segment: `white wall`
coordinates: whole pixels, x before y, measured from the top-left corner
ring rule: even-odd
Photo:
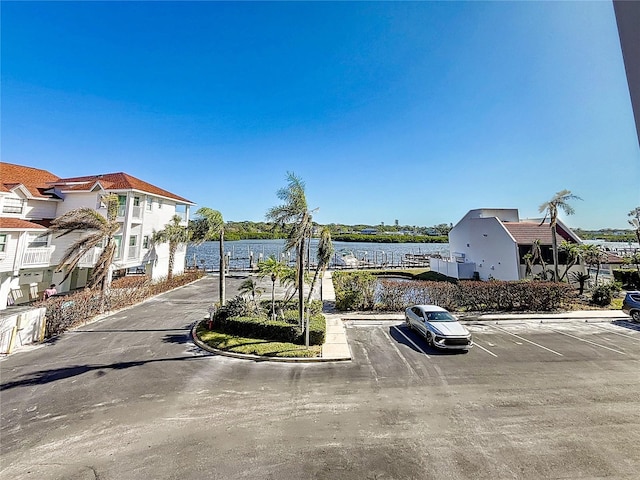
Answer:
[[[475,263],[481,280],[492,278],[502,280],[519,280],[519,260],[516,242],[504,228],[497,218],[480,218],[466,217],[454,227],[449,234],[451,258],[454,258],[456,253],[463,253],[466,261]]]
[[[10,353],[11,349],[43,340],[43,334],[44,330],[46,309],[43,307],[31,310],[24,312],[6,316],[0,319],[0,353]]]

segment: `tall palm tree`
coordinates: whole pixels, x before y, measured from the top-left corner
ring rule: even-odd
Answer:
[[[303,326],[304,310],[304,293],[303,289],[304,281],[305,253],[305,245],[307,238],[310,238],[312,231],[312,216],[307,205],[304,182],[293,173],[288,172],[287,177],[288,186],[278,190],[277,197],[285,203],[268,210],[266,217],[281,227],[289,226],[289,234],[285,246],[287,250],[295,248],[296,252],[296,270],[297,276],[299,325]]]
[[[558,210],[562,209],[567,215],[571,215],[576,211],[567,203],[571,200],[581,200],[581,198],[571,193],[571,191],[565,189],[558,192],[548,201],[540,205],[539,210],[540,213],[545,212],[545,215],[540,225],[542,225],[549,217],[549,222],[552,234],[552,245],[554,265],[554,281],[558,281],[559,277],[558,258],[558,247],[556,235],[557,229]]]
[[[600,268],[602,263],[605,262],[608,256],[606,251],[603,250],[599,245],[593,244],[583,244],[579,246],[586,264],[590,266],[594,266],[596,271],[595,276],[595,285],[598,286],[598,279]]]
[[[184,243],[189,241],[191,233],[185,226],[181,225],[182,219],[179,215],[174,215],[172,218],[170,223],[165,225],[164,229],[158,231],[154,231],[152,235],[152,242],[153,244],[169,242],[169,249],[168,272],[167,278],[171,279],[173,275],[175,256],[179,244]]]
[[[308,348],[309,344],[309,323],[311,298],[317,281],[320,275],[323,274],[329,264],[334,252],[333,244],[331,239],[331,235],[329,227],[325,226],[321,229],[317,252],[317,266],[309,290],[307,300],[307,308],[305,332],[305,343]]]
[[[220,272],[219,277],[219,288],[220,296],[219,300],[220,306],[224,306],[226,302],[226,284],[225,280],[226,276],[226,270],[224,250],[224,222],[222,214],[218,211],[207,207],[202,207],[195,212],[197,217],[192,223],[192,241],[199,243],[206,241],[219,240],[219,258],[220,256],[219,268]]]
[[[275,282],[284,275],[288,267],[272,255],[265,260],[258,263],[258,277],[263,278],[269,275],[272,283],[271,299],[272,310],[272,319],[276,317],[275,306]]]
[[[55,271],[62,271],[66,269],[66,273],[62,281],[67,279],[83,257],[95,247],[103,245],[102,251],[94,267],[87,285],[90,289],[99,286],[103,292],[109,287],[111,280],[111,266],[114,260],[117,246],[113,236],[121,227],[116,220],[118,208],[118,196],[114,194],[108,194],[101,199],[107,207],[107,214],[106,218],[97,211],[87,207],[72,210],[55,219],[49,229],[60,237],[73,233],[84,232],[90,232],[76,241],[66,250]]]
[[[631,219],[627,221],[633,228],[638,242],[640,246],[640,207],[636,207],[636,208],[629,212],[628,215]]]

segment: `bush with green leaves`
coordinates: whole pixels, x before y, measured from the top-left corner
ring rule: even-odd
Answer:
[[[610,304],[614,296],[618,294],[621,290],[621,284],[617,282],[610,282],[606,283],[600,284],[593,289],[592,294],[592,301],[595,305],[602,306],[606,306]]]
[[[615,281],[626,287],[631,288],[640,288],[640,274],[637,270],[621,269],[614,269],[613,273]]]
[[[375,301],[375,293],[377,282],[376,276],[369,272],[358,271],[354,272],[333,272],[333,280],[336,302],[336,308],[343,311],[350,310],[369,310],[373,309]]]

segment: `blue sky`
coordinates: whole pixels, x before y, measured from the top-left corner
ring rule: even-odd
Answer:
[[[280,203],[275,192],[286,184],[287,171],[303,179],[310,208],[320,207],[313,217],[318,223],[429,225],[455,222],[473,208],[519,208],[521,217],[538,217],[538,206],[565,188],[584,199],[573,203],[576,214],[562,217],[570,226],[588,229],[627,228],[627,212],[640,205],[640,156],[612,2],[182,2],[1,2],[2,161],[47,169],[61,177],[123,171],[223,213],[226,220],[264,220],[266,210]]]

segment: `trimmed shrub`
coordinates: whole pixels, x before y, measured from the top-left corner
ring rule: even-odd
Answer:
[[[602,306],[606,306],[610,304],[614,296],[618,294],[621,290],[621,285],[616,282],[610,282],[601,284],[595,287],[592,292],[592,301],[595,305]]]
[[[500,281],[494,280],[485,282],[471,281],[461,281],[457,283],[430,281],[413,281],[381,279],[379,285],[377,309],[387,311],[401,311],[414,304],[434,304],[450,310],[485,311],[552,311],[560,308],[576,295],[570,285],[563,283],[532,281]]]
[[[636,270],[618,269],[613,270],[613,274],[615,281],[626,287],[633,288],[640,288],[640,273]]]
[[[265,318],[250,316],[252,317],[220,317],[216,325],[216,330],[228,334],[242,337],[257,338],[269,340],[299,344],[304,344],[305,340],[303,332],[298,326],[297,314],[293,323],[289,320],[272,320]],[[326,322],[323,314],[315,314],[310,317],[310,345],[320,345],[324,343],[326,332]],[[287,317],[291,313],[296,313],[293,311],[287,311]]]

